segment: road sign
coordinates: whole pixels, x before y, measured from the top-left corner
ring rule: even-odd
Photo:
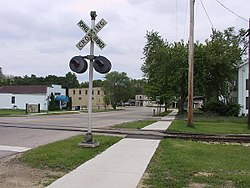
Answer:
[[[77,25],[87,34],[76,44],[76,46],[80,51],[90,40],[94,40],[93,41],[101,50],[107,45],[104,42],[97,34],[107,23],[103,18],[92,28],[92,29],[88,27],[88,25],[82,20],[79,21]]]

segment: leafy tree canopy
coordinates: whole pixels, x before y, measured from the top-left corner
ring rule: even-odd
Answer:
[[[237,32],[232,28],[228,28],[222,32],[217,30],[213,30],[209,40],[208,38],[204,44],[198,42],[195,44],[194,61],[194,83],[195,95],[200,95],[204,96],[206,100],[219,99],[220,95],[226,98],[228,95],[228,86],[234,77],[235,75],[237,66],[242,62],[245,47],[247,43],[245,34],[246,32],[243,28]],[[187,95],[188,65],[188,44],[185,44],[184,41],[171,43],[161,37],[158,32],[152,31],[147,33],[145,37],[147,41],[143,50],[143,58],[144,62],[141,68],[147,81],[145,88],[147,95],[153,98],[160,97],[161,102],[166,104],[174,98],[177,98],[179,102],[179,110],[182,111]]]

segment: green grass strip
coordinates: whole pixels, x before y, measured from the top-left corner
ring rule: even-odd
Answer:
[[[202,187],[249,187],[250,183],[250,162],[249,158],[250,154],[250,148],[242,146],[234,145],[207,144],[189,141],[177,140],[162,140],[148,167],[147,171],[149,175],[145,180],[144,183],[146,187],[155,188],[160,188],[173,187],[177,188],[188,187],[193,184],[198,184]]]
[[[12,109],[14,110],[10,109],[0,109],[0,117],[11,116],[26,115],[26,111],[24,110],[17,110],[19,109],[16,110]]]
[[[112,128],[116,128],[127,129],[140,129],[151,124],[157,122],[154,120],[138,120],[140,121],[136,121],[123,123],[116,125],[112,126]]]
[[[57,170],[66,172],[70,171],[74,169],[85,162],[99,154],[105,150],[109,147],[117,142],[121,139],[120,137],[95,135],[93,140],[100,142],[100,146],[95,148],[82,148],[78,146],[78,142],[79,143],[83,141],[83,136],[75,136],[68,139],[59,141],[36,148],[31,150],[24,153],[20,159],[23,162],[33,167],[43,169],[47,168],[51,168]]]
[[[221,122],[194,122],[194,128],[187,127],[187,121],[183,120],[174,120],[171,125],[168,129],[168,131],[179,132],[199,133],[210,134],[250,134],[250,129],[248,129],[246,124],[239,123]]]

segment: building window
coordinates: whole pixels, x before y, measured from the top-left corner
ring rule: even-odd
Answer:
[[[100,91],[98,89],[98,95],[100,95]]]
[[[92,90],[92,95],[94,95],[94,90]]]
[[[15,104],[15,96],[12,96],[11,101],[12,104]]]
[[[79,101],[80,100],[83,98],[79,97]]]
[[[246,90],[250,89],[249,88],[248,85],[249,87],[249,83],[247,78],[246,80]]]
[[[249,100],[248,96],[247,98],[246,96],[246,109],[248,109],[249,105],[248,106],[249,102],[248,100]]]
[[[59,93],[55,92],[56,97],[57,95],[61,95],[61,93]]]
[[[87,89],[86,91],[85,89],[85,95],[89,94],[88,93]]]
[[[81,95],[81,90],[79,90],[79,95]]]
[[[75,90],[73,90],[73,95],[75,95]]]

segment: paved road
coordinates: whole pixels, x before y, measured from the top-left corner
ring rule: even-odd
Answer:
[[[82,113],[78,114],[57,115],[41,116],[37,116],[15,117],[0,117],[0,158],[18,152],[15,150],[11,151],[8,146],[16,146],[20,147],[20,150],[30,148],[32,148],[52,142],[70,137],[71,136],[79,134],[79,132],[73,131],[47,130],[46,128],[87,128],[87,113]],[[153,108],[135,107],[128,107],[123,110],[107,112],[97,113],[93,113],[92,118],[93,124],[93,128],[101,128],[124,122],[132,121],[149,118],[152,116]]]

